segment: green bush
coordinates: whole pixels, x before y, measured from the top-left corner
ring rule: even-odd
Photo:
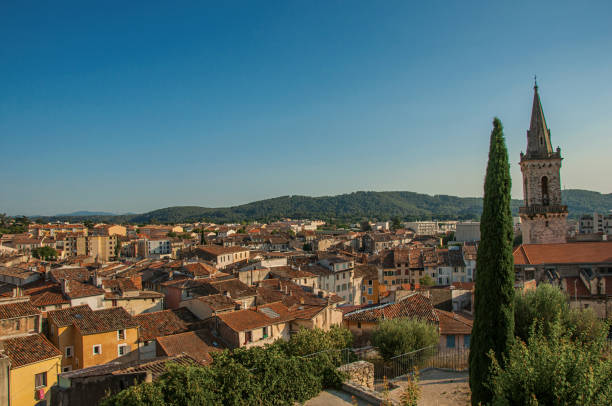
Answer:
[[[493,405],[612,405],[612,362],[601,357],[604,349],[607,325],[603,325],[594,335],[594,340],[587,344],[573,339],[571,332],[565,330],[560,320],[556,320],[545,328],[542,322],[537,322],[537,326],[532,327],[527,343],[517,340],[511,347],[503,368],[491,352],[490,355],[493,359],[489,386],[493,393]]]
[[[320,330],[301,330],[287,342],[280,340],[264,347],[256,347],[212,354],[214,361],[209,367],[168,364],[166,370],[155,383],[143,383],[129,388],[115,395],[107,397],[101,404],[107,406],[173,405],[177,406],[190,405],[292,405],[303,402],[315,396],[324,388],[339,387],[346,377],[336,369],[339,352],[323,352],[312,357],[302,357],[309,354],[327,349],[342,348],[350,344],[352,337],[347,329],[335,328],[328,332]]]
[[[439,336],[436,326],[430,323],[416,319],[401,318],[382,320],[372,334],[372,342],[374,346],[378,347],[382,357],[387,360],[393,357],[423,348],[438,344]]]
[[[515,335],[524,341],[527,341],[531,327],[536,320],[540,321],[545,334],[548,334],[551,325],[562,318],[569,310],[565,294],[558,288],[549,284],[541,284],[534,290],[529,291],[524,294],[519,294],[515,295],[514,313],[515,321]]]
[[[583,342],[591,342],[597,339],[597,335],[603,326],[603,322],[598,319],[592,309],[570,309],[567,300],[567,296],[560,288],[547,284],[541,284],[534,290],[521,295],[516,295],[514,308],[515,316],[515,335],[523,341],[527,341],[532,326],[537,322],[545,335],[549,335],[552,326],[558,322],[563,326],[564,330],[570,333],[572,338]]]

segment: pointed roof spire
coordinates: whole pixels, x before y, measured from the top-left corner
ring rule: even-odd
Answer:
[[[528,142],[527,151],[527,157],[547,157],[551,155],[553,151],[550,139],[550,132],[547,126],[542,107],[538,91],[537,77],[534,77],[534,94],[531,118],[530,127],[527,133]]]

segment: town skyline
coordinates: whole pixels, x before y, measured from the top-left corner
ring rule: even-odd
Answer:
[[[537,74],[553,146],[563,146],[562,188],[610,192],[606,166],[612,120],[608,115],[612,85],[607,79],[612,57],[601,50],[608,47],[611,31],[606,20],[611,5],[603,2],[586,9],[571,5],[475,6],[440,10],[399,4],[387,7],[357,3],[349,10],[335,4],[313,7],[284,4],[220,8],[194,7],[190,17],[155,4],[145,11],[126,8],[122,15],[90,7],[76,19],[68,7],[31,11],[6,7],[9,23],[0,29],[9,42],[2,55],[14,62],[0,68],[4,91],[0,97],[0,133],[6,150],[22,151],[5,157],[0,164],[4,174],[0,211],[13,215],[51,215],[81,210],[141,213],[164,207],[183,205],[226,207],[286,195],[326,196],[361,191],[404,191],[480,198],[491,119],[498,115],[504,124],[514,182],[512,197],[521,198],[519,155],[524,150],[532,98],[533,74]],[[549,26],[533,16],[544,15],[558,23]]]

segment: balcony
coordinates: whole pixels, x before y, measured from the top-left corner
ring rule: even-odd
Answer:
[[[567,213],[568,211],[566,205],[549,205],[545,206],[539,205],[523,207],[519,207],[519,214],[532,215],[550,213]]]

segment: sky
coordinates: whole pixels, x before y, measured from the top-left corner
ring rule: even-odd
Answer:
[[[174,205],[229,206],[284,195],[332,195],[362,190],[404,190],[430,194],[481,196],[493,116],[503,120],[516,199],[522,197],[519,153],[526,148],[535,73],[554,148],[560,145],[563,157],[562,186],[611,193],[612,189],[610,157],[612,146],[612,7],[611,1],[505,1],[306,1],[271,1],[177,2],[0,2],[0,211],[11,215],[48,215],[83,210],[138,213]]]

